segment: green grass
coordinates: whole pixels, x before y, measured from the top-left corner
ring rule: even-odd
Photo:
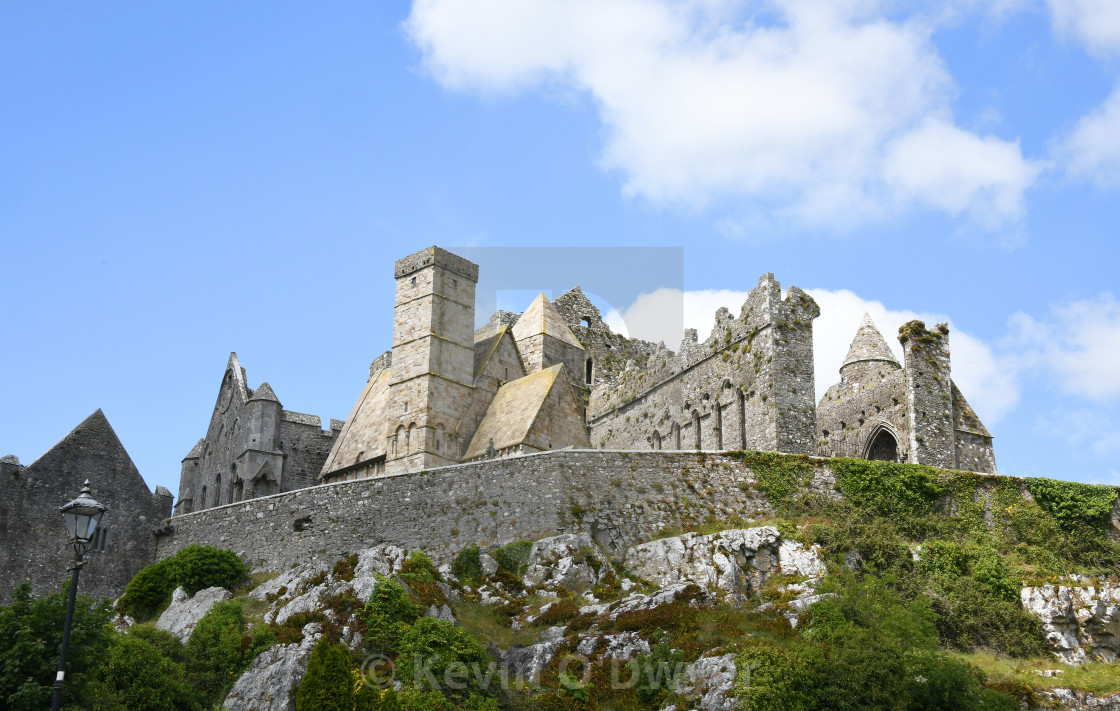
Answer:
[[[1079,666],[1063,664],[1054,656],[1047,656],[1021,659],[1011,658],[990,652],[983,651],[967,654],[953,655],[985,671],[990,683],[1005,682],[1014,682],[1037,691],[1059,688],[1069,688],[1091,692],[1100,697],[1120,693],[1120,665],[1095,662]],[[1061,675],[1046,677],[1036,674],[1037,670],[1062,670]]]
[[[538,641],[540,629],[513,630],[510,625],[510,619],[494,606],[465,600],[461,600],[453,604],[453,611],[461,626],[472,636],[484,645],[492,642],[502,649],[520,645],[529,645]]]

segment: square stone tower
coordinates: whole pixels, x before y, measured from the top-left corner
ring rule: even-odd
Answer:
[[[395,267],[396,289],[389,402],[387,407],[388,433],[386,473],[412,471],[459,462],[466,444],[455,437],[458,422],[469,406],[473,390],[475,293],[479,266],[463,258],[433,246],[397,261]]]
[[[907,415],[909,426],[911,461],[943,468],[957,467],[949,341],[947,324],[939,324],[928,331],[922,321],[911,321],[900,327],[899,337],[904,349],[906,381]]]

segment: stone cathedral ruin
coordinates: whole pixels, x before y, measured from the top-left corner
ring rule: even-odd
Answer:
[[[900,333],[906,363],[900,364],[873,323],[865,315],[840,371],[841,380],[816,403],[813,361],[813,321],[821,312],[812,297],[792,286],[785,297],[772,273],[762,276],[737,315],[720,308],[711,336],[702,343],[690,328],[677,354],[659,345],[614,334],[578,286],[551,302],[542,292],[523,314],[496,312],[482,328],[474,329],[478,265],[433,246],[397,261],[392,349],[372,361],[368,379],[348,418],[321,430],[318,418],[285,410],[267,382],[251,391],[235,354],[231,354],[207,433],[184,458],[176,513],[186,513],[308,486],[557,449],[664,450],[754,450],[900,461],[995,473],[992,438],[951,378],[947,326],[908,322]]]

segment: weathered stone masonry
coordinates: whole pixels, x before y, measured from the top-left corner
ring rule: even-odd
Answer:
[[[781,285],[768,273],[749,294],[738,319],[722,308],[710,337],[703,344],[695,343],[695,331],[690,331],[675,359],[669,353],[650,355],[645,368],[621,373],[612,387],[593,390],[588,412],[592,445],[613,449],[658,450],[712,450],[745,449],[811,454],[816,452],[816,418],[813,363],[812,321],[821,313],[814,300],[795,286],[789,288],[786,300],[781,298]]]
[[[753,485],[751,470],[734,456],[683,452],[626,452],[595,450],[562,450],[329,484],[174,517],[169,532],[159,537],[157,558],[163,558],[192,543],[217,545],[237,551],[259,570],[279,570],[314,559],[331,560],[385,541],[410,549],[421,548],[440,561],[445,561],[468,545],[495,545],[576,530],[590,531],[603,546],[618,550],[632,543],[649,539],[657,531],[680,523],[681,515],[757,518],[770,513],[764,497]],[[831,474],[821,469],[812,483],[820,491],[832,491]]]

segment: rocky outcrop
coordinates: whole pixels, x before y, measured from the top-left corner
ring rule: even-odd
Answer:
[[[699,708],[703,711],[733,711],[736,707],[736,701],[734,697],[734,688],[737,671],[735,654],[726,654],[721,656],[703,657],[687,667],[678,682],[677,689],[678,693],[686,697],[694,697],[699,699]]]
[[[200,590],[192,597],[187,596],[183,588],[179,587],[173,592],[171,604],[160,616],[156,623],[157,628],[169,632],[185,645],[198,623],[215,604],[233,597],[229,591],[220,587],[213,587]]]
[[[1120,654],[1120,584],[1106,582],[1101,584],[1080,586],[1050,585],[1022,588],[1021,597],[1024,608],[1041,620],[1045,636],[1057,655],[1066,663],[1077,664],[1090,660],[1114,663]],[[1070,580],[1075,583],[1084,581]]]
[[[295,690],[306,671],[311,652],[321,635],[321,626],[315,622],[303,627],[303,640],[297,644],[275,646],[265,651],[254,660],[250,667],[238,680],[224,701],[223,708],[233,711],[290,711],[295,708]]]
[[[1050,702],[1060,704],[1059,708],[1070,709],[1076,711],[1120,711],[1120,695],[1111,695],[1107,697],[1098,697],[1091,693],[1078,691],[1062,688],[1056,688],[1050,691],[1042,693]]]
[[[500,665],[509,672],[510,676],[534,683],[538,681],[541,670],[553,659],[557,650],[564,641],[564,627],[555,626],[548,629],[545,633],[542,641],[532,645],[515,647],[508,650],[495,649],[494,651]]]
[[[602,562],[600,551],[588,533],[573,533],[544,538],[534,543],[529,556],[529,565],[523,581],[526,589],[537,589],[556,590],[561,588],[574,593],[583,593],[599,582],[600,576],[608,574],[610,567]]]
[[[806,548],[796,541],[784,540],[776,527],[765,526],[748,529],[732,529],[709,535],[690,533],[632,546],[626,550],[626,566],[636,575],[662,587],[685,581],[693,582],[705,588],[714,588],[739,598],[761,586],[771,575],[778,574],[815,579],[825,572],[816,548]]]

